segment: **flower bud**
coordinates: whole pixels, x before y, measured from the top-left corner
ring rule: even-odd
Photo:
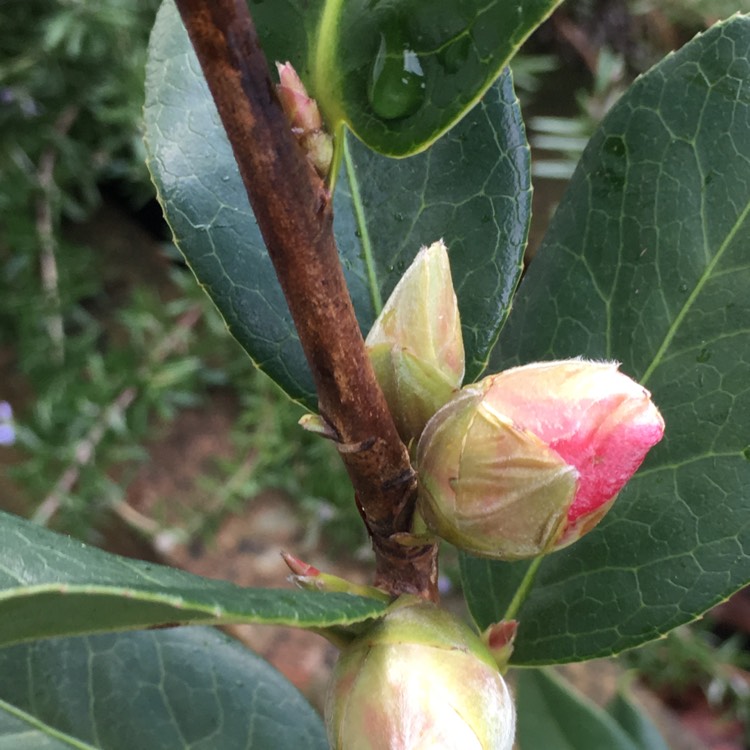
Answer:
[[[415,750],[437,748],[463,750],[510,750],[513,743],[515,713],[510,693],[486,646],[467,626],[448,613],[427,602],[407,598],[398,601],[371,629],[351,643],[341,655],[334,671],[327,698],[326,719],[330,743],[333,750]]]
[[[420,251],[395,288],[367,337],[366,344],[378,379],[402,439],[407,443],[418,438],[430,417],[448,401],[461,384],[464,373],[464,350],[456,297],[453,288],[447,249],[441,240]]]
[[[331,136],[325,131],[319,109],[315,100],[309,96],[294,67],[288,62],[282,64],[276,63],[280,81],[276,88],[278,96],[285,114],[298,141],[305,151],[308,159],[321,177],[325,177],[329,171],[333,157],[333,142]]]
[[[432,418],[425,429],[417,449],[417,470],[420,481],[419,508],[430,530],[465,550],[484,557],[509,560],[531,557],[567,546],[595,526],[610,508],[619,490],[637,470],[649,449],[661,439],[665,424],[645,389],[618,371],[618,364],[571,360],[534,364],[505,371],[464,389]]]

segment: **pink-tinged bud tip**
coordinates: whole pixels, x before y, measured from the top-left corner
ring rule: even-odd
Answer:
[[[319,569],[286,552],[281,552],[282,558],[289,569],[296,576],[300,576],[315,577],[320,575],[321,573]]]
[[[511,369],[465,388],[428,422],[417,450],[417,467],[420,483],[420,511],[432,531],[473,554],[499,559],[519,559],[553,551],[573,542],[596,525],[610,508],[615,496],[640,465],[649,449],[663,437],[664,422],[645,389],[618,371],[616,364],[572,360],[534,364]]]
[[[638,469],[650,448],[663,438],[665,424],[647,390],[619,371],[617,363],[570,360],[538,363],[511,369],[497,375],[487,394],[487,404],[511,419],[516,427],[532,432],[579,472],[575,498],[567,511],[567,524],[556,548],[572,542],[600,521],[617,494]]]
[[[513,651],[514,642],[518,628],[518,621],[514,620],[505,620],[490,625],[482,634],[482,639],[495,660],[501,673],[505,673],[507,669],[509,661]]]
[[[293,128],[308,132],[322,128],[322,121],[317,104],[308,94],[305,87],[291,63],[282,63],[276,63],[280,81],[276,89],[283,108]]]
[[[333,140],[323,127],[323,121],[316,101],[309,96],[303,83],[290,62],[282,63],[276,63],[280,81],[276,88],[281,105],[300,146],[304,149],[308,159],[321,177],[325,177],[330,169],[333,157]]]

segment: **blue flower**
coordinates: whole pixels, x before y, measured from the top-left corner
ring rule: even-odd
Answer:
[[[15,441],[15,430],[13,424],[13,414],[12,409],[9,403],[5,401],[0,401],[0,446],[5,446],[12,445]]]

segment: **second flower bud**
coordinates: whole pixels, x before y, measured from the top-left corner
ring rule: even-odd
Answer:
[[[407,445],[418,438],[428,420],[460,388],[464,374],[464,350],[457,302],[452,282],[447,250],[441,240],[420,251],[395,288],[367,337],[366,344],[379,383],[383,391],[401,437]]]
[[[664,421],[644,388],[620,372],[616,363],[571,360],[539,363],[513,368],[466,387],[432,418],[422,434],[416,454],[420,489],[419,510],[431,531],[467,551],[481,556],[506,560],[528,558],[564,547],[592,529],[610,508],[616,495],[637,469],[650,448],[663,437]]]

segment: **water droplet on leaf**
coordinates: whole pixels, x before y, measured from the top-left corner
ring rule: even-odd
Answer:
[[[392,120],[407,117],[419,109],[425,98],[425,85],[424,74],[417,54],[402,43],[400,35],[387,36],[382,33],[379,48],[372,67],[368,98],[373,109],[378,116],[387,120]]]

